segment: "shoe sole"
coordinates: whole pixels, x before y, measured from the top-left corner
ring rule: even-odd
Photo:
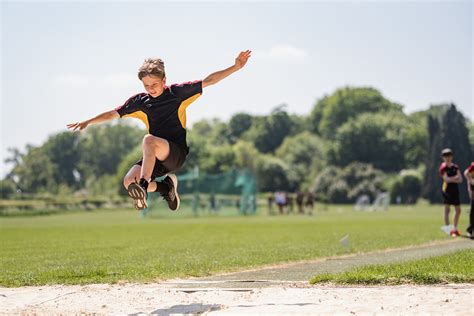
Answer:
[[[133,199],[134,199],[134,206],[137,210],[141,210],[147,208],[148,206],[146,200],[146,196],[143,190],[140,186],[135,183],[131,183],[133,184],[130,184],[127,191],[128,191],[128,195]]]
[[[178,189],[178,181],[176,175],[172,174],[169,174],[168,177],[172,180],[174,187],[175,198],[177,201],[177,205],[176,209],[172,209],[170,210],[175,211],[179,209],[180,204],[180,200],[177,189]]]

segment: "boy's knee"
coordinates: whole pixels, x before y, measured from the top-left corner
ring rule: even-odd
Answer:
[[[153,136],[154,135],[148,134],[144,136],[143,141],[143,145],[146,146],[154,146],[156,142],[155,141],[155,137]]]

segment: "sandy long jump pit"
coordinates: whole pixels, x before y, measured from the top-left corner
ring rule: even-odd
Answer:
[[[260,284],[256,286],[232,287],[220,287],[218,283],[209,282],[205,288],[201,282],[197,288],[184,279],[171,282],[148,284],[133,284],[115,285],[101,284],[81,286],[44,286],[40,287],[0,288],[0,304],[2,314],[26,313],[45,314],[57,313],[66,314],[90,313],[101,314],[157,314],[161,315],[180,314],[232,314],[236,315],[249,314],[346,314],[350,315],[377,314],[408,314],[419,313],[461,315],[474,315],[474,287],[470,284],[434,286],[414,286],[410,285],[396,286],[359,287],[310,286],[304,282]]]
[[[324,285],[310,285],[308,281],[314,275],[324,272],[338,272],[369,263],[384,263],[404,261],[451,252],[462,249],[474,249],[474,242],[466,241],[438,242],[426,245],[329,258],[272,266],[202,278],[170,280],[156,283],[134,283],[74,285],[31,286],[16,288],[0,288],[0,314],[157,314],[161,315],[180,314],[232,314],[236,315],[249,314],[345,314],[349,315],[380,314],[421,314],[474,315],[474,284],[448,284],[433,286],[402,285],[398,286],[355,286],[347,287]]]

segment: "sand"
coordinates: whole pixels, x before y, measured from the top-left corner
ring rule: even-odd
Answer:
[[[0,288],[0,313],[71,314],[87,313],[102,314],[158,314],[163,315],[189,313],[228,314],[240,315],[245,314],[339,314],[357,315],[370,314],[409,314],[418,313],[464,315],[474,315],[474,285],[464,284],[433,286],[415,286],[411,285],[395,286],[357,287],[311,286],[306,283],[286,283],[267,287],[243,288],[229,288],[215,287],[216,283],[209,282],[208,287],[193,287],[191,283],[186,287],[177,287],[176,281],[169,283],[139,284],[101,284],[81,286],[66,286],[62,285],[14,288]]]

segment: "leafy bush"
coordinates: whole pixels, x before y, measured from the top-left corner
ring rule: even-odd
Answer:
[[[333,203],[354,203],[358,196],[365,194],[374,199],[378,193],[384,191],[383,181],[385,176],[383,172],[367,164],[355,162],[344,168],[330,167],[325,168],[314,180],[313,189],[317,200]]]
[[[5,180],[0,180],[0,198],[2,199],[6,199],[10,198],[15,194],[16,190],[16,186],[13,182],[13,181],[7,179]]]
[[[400,199],[400,203],[405,204],[415,204],[419,198],[421,194],[422,182],[418,174],[413,170],[409,170],[401,172],[392,185],[390,189],[390,196],[392,203],[397,203],[398,196]]]

